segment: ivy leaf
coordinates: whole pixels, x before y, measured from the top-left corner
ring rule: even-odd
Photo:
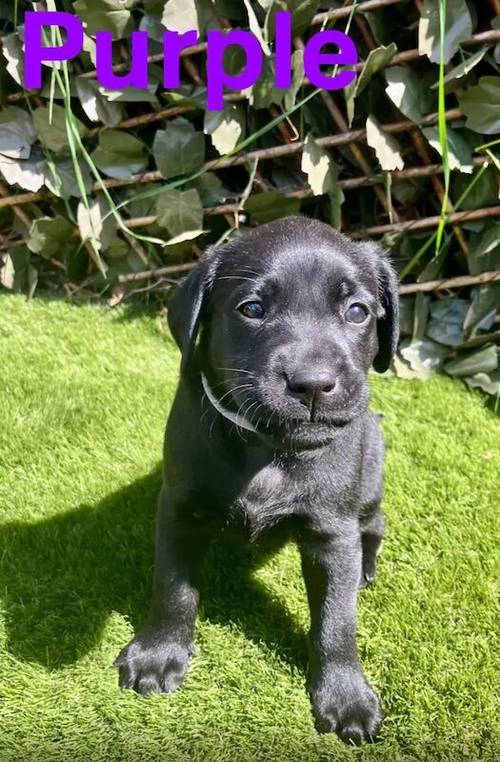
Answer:
[[[468,257],[469,270],[472,275],[476,275],[484,271],[500,269],[500,225],[493,222],[485,228],[480,235],[471,246]]]
[[[111,237],[107,244],[103,246],[107,260],[121,259],[127,257],[130,252],[130,245],[122,238],[115,234],[115,235]]]
[[[244,210],[249,213],[254,224],[263,224],[282,217],[297,214],[301,205],[301,200],[287,197],[279,191],[274,190],[252,195],[248,198],[244,205]]]
[[[490,373],[498,368],[498,348],[493,345],[489,345],[479,350],[467,353],[456,358],[450,361],[444,366],[444,370],[451,376],[462,377],[472,376],[479,373]]]
[[[198,190],[203,206],[213,206],[224,202],[231,194],[224,186],[222,181],[215,172],[205,172],[190,183],[187,187],[192,187]]]
[[[477,132],[487,134],[494,134],[500,131],[500,76],[484,76],[479,79],[478,85],[467,90],[462,96],[459,101],[460,106],[467,118],[466,125],[469,128]]]
[[[164,6],[161,22],[168,30],[175,31],[182,33],[192,30],[197,31],[200,36],[209,28],[219,29],[217,14],[231,18],[235,18],[234,14],[226,14],[215,8],[213,0],[168,0]]]
[[[382,169],[389,171],[397,169],[403,169],[404,162],[397,139],[392,135],[384,131],[375,117],[371,115],[366,119],[367,142],[375,151],[377,158]]]
[[[41,217],[34,220],[32,224],[27,242],[28,249],[33,252],[47,258],[57,257],[60,258],[67,251],[68,245],[73,239],[74,228],[70,222],[61,216],[53,217]]]
[[[26,290],[29,299],[32,297],[37,285],[37,272],[30,263],[31,254],[26,246],[18,246],[9,253],[4,259],[4,265],[2,270],[2,262],[0,257],[0,283],[10,290],[17,291]]]
[[[298,94],[305,81],[304,58],[304,54],[302,50],[295,50],[292,56],[292,86],[285,92],[284,101],[284,108],[287,110],[291,109],[295,105]]]
[[[333,190],[329,191],[328,196],[330,203],[330,212],[329,216],[331,225],[336,229],[341,230],[341,211],[345,198],[344,194],[340,186],[336,184]]]
[[[124,88],[121,90],[109,90],[103,87],[99,87],[99,91],[110,103],[145,103],[158,104],[158,99],[156,95],[156,91],[158,86],[156,82],[150,81],[147,89],[138,89],[131,87]]]
[[[345,95],[349,126],[351,126],[354,117],[355,107],[355,100],[363,91],[367,86],[375,74],[385,68],[397,51],[396,43],[392,43],[388,46],[381,46],[371,51],[367,58],[360,74],[345,90]]]
[[[464,331],[463,327],[465,318],[469,304],[469,301],[455,297],[449,297],[432,303],[430,308],[431,316],[426,328],[426,335],[431,339],[443,345],[453,347],[458,346],[464,341]]]
[[[63,153],[69,151],[69,144],[66,126],[66,116],[64,108],[56,104],[53,104],[52,122],[50,119],[50,109],[47,107],[39,107],[33,113],[33,120],[40,140],[46,148],[56,153]],[[85,134],[86,130],[85,126],[75,117],[73,117],[74,122],[81,137]]]
[[[461,63],[446,74],[444,78],[444,84],[453,83],[467,75],[483,58],[489,48],[486,46],[477,51]],[[433,84],[431,89],[437,89],[439,85],[439,79]]]
[[[194,30],[200,33],[200,28],[198,18],[197,4],[195,0],[167,0],[161,20],[163,25],[166,29],[180,33],[184,33],[191,30]]]
[[[166,191],[158,197],[156,201],[157,223],[162,227],[167,229],[169,234],[176,243],[181,242],[181,237],[185,240],[190,240],[199,236],[203,231],[203,209],[198,192],[194,189],[179,191],[174,189]]]
[[[11,159],[25,159],[29,158],[31,151],[31,147],[37,138],[37,134],[31,117],[28,112],[15,106],[11,106],[0,111],[0,154]]]
[[[11,290],[14,288],[15,280],[15,270],[13,261],[10,255],[8,253],[2,262],[0,258],[0,284],[9,290]]]
[[[475,182],[475,184],[463,199],[461,205],[461,210],[478,209],[493,204],[498,203],[498,189],[497,172],[495,167],[490,165]],[[471,178],[460,174],[455,177],[453,185],[453,192],[458,197],[465,193],[466,188],[468,189],[471,183]],[[474,168],[473,176],[482,170],[478,168]],[[468,223],[465,220],[462,226],[467,227]]]
[[[38,166],[45,176],[45,186],[56,196],[67,200],[73,197],[79,198],[81,195],[75,172],[75,168],[72,159],[60,159],[53,162],[41,162]],[[82,162],[80,165],[80,172],[87,192],[89,192],[92,186],[92,179],[88,167]]]
[[[242,105],[237,103],[226,103],[222,111],[209,111],[205,112],[204,125],[204,133],[210,136],[213,145],[220,155],[228,153],[234,149],[244,136],[246,125],[245,111]]]
[[[447,129],[448,157],[449,165],[451,170],[457,169],[463,173],[470,174],[473,172],[472,156],[472,150],[466,139],[455,129]],[[441,157],[441,148],[438,131],[437,127],[432,126],[427,128],[422,128],[422,131],[432,148],[438,152]]]
[[[82,201],[78,206],[77,215],[78,226],[82,242],[90,242],[97,253],[102,248],[101,240],[101,236],[103,228],[103,223],[99,201],[95,201],[87,207]]]
[[[87,78],[79,77],[74,79],[76,91],[82,107],[88,119],[93,122],[101,122],[108,127],[114,127],[121,121],[122,115],[122,108],[116,103],[108,99],[101,94],[98,82]]]
[[[477,373],[474,375],[464,379],[467,384],[470,388],[479,388],[483,391],[493,396],[500,396],[500,371],[496,370],[489,374],[483,373]]]
[[[250,103],[255,109],[266,109],[273,105],[279,105],[282,101],[285,95],[285,91],[275,86],[275,72],[273,60],[265,56],[261,76],[255,85],[248,91]]]
[[[404,296],[400,298],[400,332],[402,336],[409,336],[413,334],[415,305],[415,298],[412,296]]]
[[[164,178],[168,179],[179,176],[192,174],[202,168],[205,158],[205,141],[203,135],[195,130],[192,124],[187,119],[179,118],[169,123],[166,130],[157,130],[153,145],[153,153],[158,168]]]
[[[301,167],[303,172],[307,174],[308,182],[314,194],[319,195],[335,191],[337,184],[338,170],[333,160],[325,149],[318,145],[312,135],[308,134],[305,141],[303,150]]]
[[[107,130],[99,134],[99,147],[92,153],[92,159],[99,169],[108,176],[115,179],[126,179],[133,175],[144,171],[147,166],[147,149],[143,142],[130,135],[121,131]]]
[[[151,39],[162,44],[165,28],[160,19],[155,17],[148,6],[139,24],[139,31],[145,31]]]
[[[423,381],[427,380],[430,376],[441,368],[444,360],[448,352],[446,348],[428,339],[408,341],[403,342],[400,348],[400,354],[407,363],[413,374],[408,372],[407,378],[418,378]],[[402,368],[398,373],[398,367],[396,363],[396,371],[397,375],[401,374]]]
[[[14,33],[1,38],[1,48],[3,56],[7,62],[6,70],[19,86],[23,87],[24,77],[24,58],[23,43],[18,33]]]
[[[113,39],[120,39],[126,36],[130,30],[132,18],[129,9],[135,5],[136,0],[77,0],[73,5],[74,10],[84,25],[87,34],[94,37],[98,31],[110,31],[113,35]]]
[[[467,4],[465,0],[446,0],[444,46],[444,62],[448,63],[459,48],[461,42],[469,39],[472,34],[472,19]],[[439,3],[434,0],[424,0],[419,25],[419,53],[426,56],[434,63],[440,63],[440,20]]]
[[[317,11],[320,4],[320,0],[276,0],[272,3],[268,3],[267,0],[258,0],[260,5],[267,11],[268,24],[272,25],[276,11],[290,11],[292,14],[294,36],[301,36],[308,28],[313,17]],[[268,34],[268,38],[272,39],[272,34]]]
[[[245,7],[247,11],[250,30],[259,42],[263,51],[266,56],[270,56],[271,52],[270,48],[264,36],[259,24],[255,13],[249,0],[244,0]]]
[[[464,321],[464,330],[469,337],[474,337],[481,331],[488,331],[494,324],[497,312],[500,308],[500,284],[494,283],[477,286],[472,291],[470,305]]]
[[[388,84],[386,90],[387,95],[401,112],[409,119],[418,124],[423,114],[429,111],[432,107],[434,99],[422,77],[415,71],[408,67],[400,66],[392,66],[385,71],[385,77]]]
[[[33,192],[39,191],[43,186],[45,179],[44,173],[40,170],[39,163],[39,158],[32,158],[28,160],[15,160],[0,156],[0,173],[10,185],[18,184],[23,189]]]
[[[98,88],[101,95],[108,101],[112,103],[118,103],[122,102],[127,103],[146,103],[158,104],[158,100],[156,92],[161,81],[162,77],[161,69],[157,66],[149,65],[149,79],[147,88],[143,88],[125,87],[119,90],[109,90],[102,86]]]

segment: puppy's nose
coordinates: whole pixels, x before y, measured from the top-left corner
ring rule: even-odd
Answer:
[[[322,394],[329,394],[334,390],[335,384],[335,379],[332,372],[326,369],[310,367],[312,368],[302,369],[286,376],[288,391],[305,403],[309,405]]]

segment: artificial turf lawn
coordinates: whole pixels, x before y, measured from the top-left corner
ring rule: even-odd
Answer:
[[[426,384],[378,378],[373,380],[373,408],[383,411],[388,448],[385,508],[389,524],[375,586],[360,595],[359,647],[366,672],[379,691],[386,713],[382,742],[375,746],[348,750],[333,736],[319,735],[314,731],[305,685],[307,609],[296,549],[288,546],[254,572],[255,551],[214,548],[204,576],[203,603],[196,639],[198,649],[184,687],[174,696],[144,699],[118,689],[113,659],[145,615],[148,604],[153,554],[153,523],[164,422],[177,377],[178,356],[161,319],[94,307],[75,307],[59,302],[0,296],[0,519],[1,624],[0,635],[0,760],[164,760],[230,760],[490,760],[499,759],[494,646],[495,625],[494,590],[495,521],[500,453],[498,418],[485,406],[484,398],[447,379],[437,378]]]

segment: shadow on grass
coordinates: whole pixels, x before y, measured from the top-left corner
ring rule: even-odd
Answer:
[[[56,669],[73,662],[93,648],[101,640],[103,627],[110,613],[116,611],[127,616],[136,630],[147,615],[152,575],[155,507],[162,474],[159,468],[148,476],[109,496],[96,505],[83,505],[60,516],[32,524],[10,523],[0,529],[0,583],[4,600],[8,648],[16,657]],[[252,572],[275,548],[235,547],[228,538],[222,538],[214,544],[204,569],[201,593],[203,615],[207,620],[220,623],[235,622],[251,640],[268,643],[281,657],[301,666],[305,665],[306,653],[305,636],[278,602],[270,597],[261,583],[252,577]]]

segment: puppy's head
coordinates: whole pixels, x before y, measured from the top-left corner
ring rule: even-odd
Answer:
[[[283,219],[255,229],[208,253],[180,286],[170,303],[168,315],[170,328],[182,352],[182,373],[189,372],[195,351],[215,396],[225,407],[242,416],[264,434],[298,446],[308,447],[330,439],[336,427],[345,424],[366,410],[369,397],[366,377],[371,364],[381,373],[389,367],[398,339],[398,291],[397,278],[380,248],[376,244],[353,242],[325,224],[300,217]]]

